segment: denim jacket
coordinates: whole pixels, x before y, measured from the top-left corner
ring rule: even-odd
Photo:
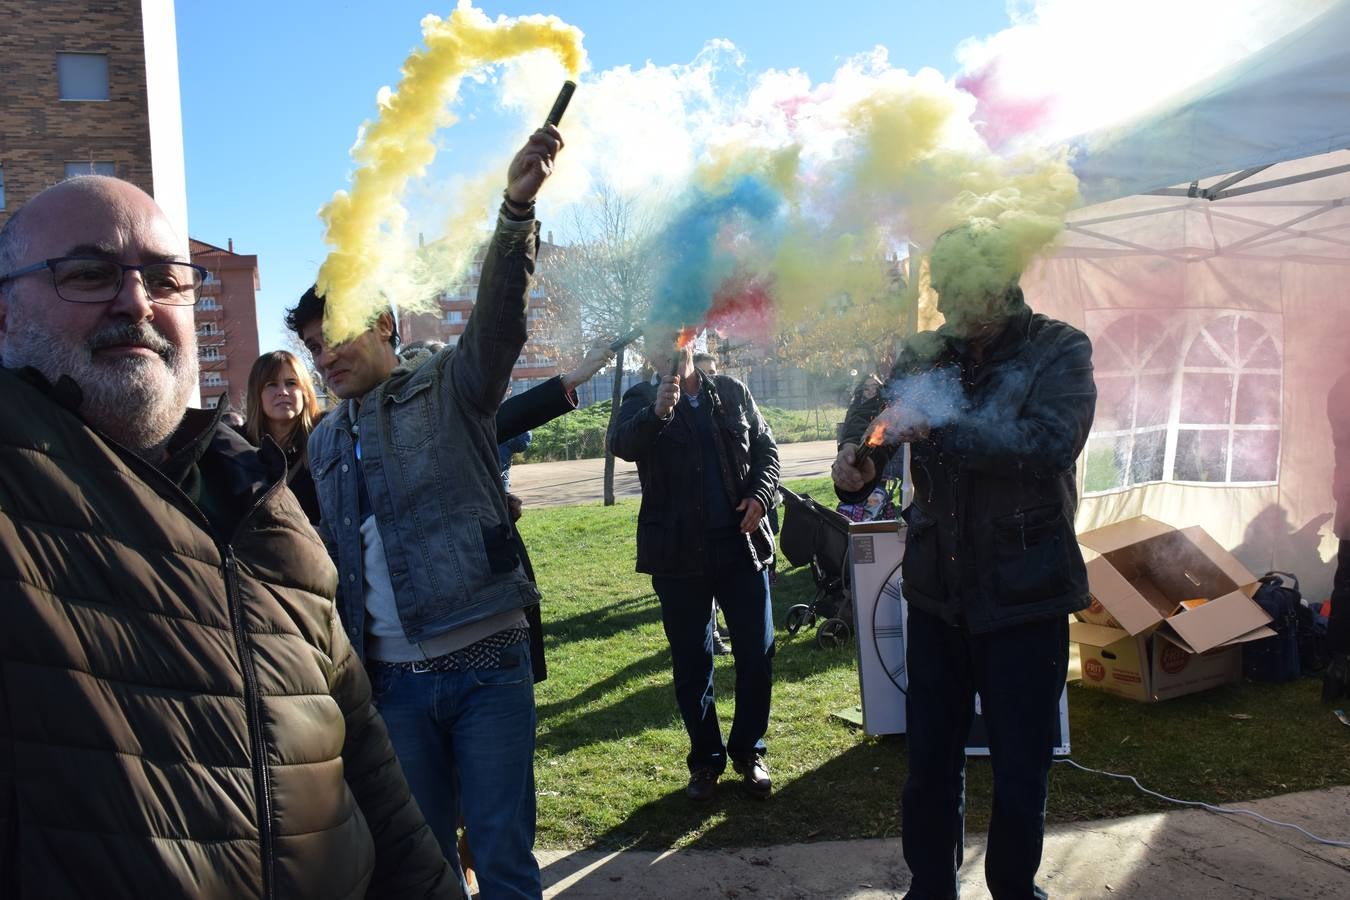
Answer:
[[[526,335],[526,302],[537,249],[537,222],[513,222],[502,217],[484,259],[476,304],[458,346],[448,346],[418,367],[400,367],[357,404],[349,399],[321,420],[309,439],[309,458],[323,514],[319,530],[339,571],[338,609],[352,644],[364,659],[364,574],[356,466],[360,466],[384,547],[401,623],[409,642],[425,641],[490,616],[538,603],[539,594],[525,573],[512,531],[499,471],[495,417]],[[360,433],[361,459],[354,449]]]

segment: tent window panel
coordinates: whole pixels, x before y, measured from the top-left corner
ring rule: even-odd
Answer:
[[[1213,482],[1222,483],[1227,481],[1227,465],[1229,434],[1228,430],[1197,430],[1179,429],[1177,435],[1177,445],[1173,476],[1174,480],[1186,482]]]
[[[1084,480],[1084,493],[1096,493],[1108,491],[1125,486],[1124,473],[1130,450],[1130,436],[1121,437],[1091,437],[1087,445]]]
[[[1272,430],[1238,431],[1233,436],[1231,480],[1235,482],[1275,482],[1278,478],[1278,460],[1280,448],[1280,436],[1278,431]]]
[[[1093,431],[1105,432],[1131,429],[1133,425],[1135,386],[1134,379],[1129,376],[1102,374],[1095,379],[1098,392]]]
[[[1168,421],[1176,391],[1177,372],[1181,361],[1181,336],[1175,323],[1163,321],[1149,314],[1131,312],[1116,317],[1103,328],[1090,328],[1094,343],[1094,362],[1098,399],[1085,467],[1084,493],[1099,493],[1163,479]]]
[[[1166,442],[1166,430],[1136,433],[1130,476],[1130,483],[1137,484],[1163,480]]]
[[[1278,342],[1279,318],[1260,314],[1227,312],[1193,319],[1195,329],[1185,355],[1177,415],[1175,455],[1170,480],[1186,482],[1255,483],[1278,481],[1282,392],[1282,362]]]
[[[1183,375],[1181,401],[1181,417],[1184,424],[1228,424],[1230,420],[1234,380],[1234,376],[1229,374],[1187,372]]]
[[[1239,380],[1236,400],[1235,421],[1244,424],[1279,424],[1281,379],[1278,375],[1264,374],[1244,374]]]
[[[1246,311],[1180,310],[1167,319],[1133,311],[1087,318],[1094,344],[1098,403],[1084,467],[1084,494],[1100,493],[1153,482],[1258,483],[1278,480],[1282,394],[1281,323],[1277,315]]]
[[[1174,372],[1169,371],[1160,373],[1140,375],[1138,387],[1138,402],[1135,425],[1141,427],[1165,425],[1168,419],[1174,388]]]
[[[1086,493],[1104,492],[1137,484],[1160,481],[1163,477],[1166,442],[1166,429],[1090,437],[1087,448],[1084,488]]]

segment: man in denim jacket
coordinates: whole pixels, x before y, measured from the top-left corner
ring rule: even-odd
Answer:
[[[547,126],[534,133],[512,162],[497,228],[484,259],[476,305],[458,345],[447,347],[418,365],[399,365],[392,316],[381,313],[366,332],[341,345],[328,345],[323,333],[324,301],[311,289],[288,315],[288,325],[303,341],[330,389],[345,401],[324,418],[310,438],[309,455],[322,513],[320,531],[339,570],[338,606],[347,635],[369,670],[376,702],[413,791],[447,858],[464,880],[454,837],[458,819],[464,818],[482,898],[538,898],[542,894],[539,871],[532,854],[535,824],[533,758],[536,721],[525,609],[540,599],[521,562],[500,480],[495,417],[526,336],[526,306],[538,242],[533,201],[563,143],[555,127]]]

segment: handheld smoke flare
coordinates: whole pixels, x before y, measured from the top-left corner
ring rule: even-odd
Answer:
[[[576,88],[576,82],[566,79],[545,121],[545,125],[552,125],[557,127],[571,100]]]
[[[643,329],[638,327],[621,336],[613,342],[609,344],[608,348],[610,352],[616,353],[636,340],[642,335]]]
[[[676,341],[674,357],[670,374],[671,378],[680,374],[680,364],[682,360],[682,351],[694,337],[696,333],[696,329],[687,326],[682,328]]]
[[[885,424],[878,420],[871,428],[865,441],[855,451],[855,467],[860,469],[871,456],[875,449],[884,443],[885,433]]]

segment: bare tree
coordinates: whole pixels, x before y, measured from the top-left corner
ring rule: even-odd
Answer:
[[[641,213],[635,198],[619,194],[612,186],[601,185],[589,203],[574,207],[570,221],[573,243],[559,249],[557,258],[543,277],[548,280],[550,293],[562,304],[574,309],[584,332],[594,334],[626,335],[645,323],[655,287],[655,229],[651,220]],[[612,434],[617,422],[622,392],[626,347],[617,352],[612,381],[611,408],[608,432]],[[606,440],[604,479],[604,505],[613,505],[615,460]]]
[[[869,260],[858,264],[885,266],[885,275],[869,295],[856,297],[843,292],[812,311],[800,316],[779,331],[775,356],[782,361],[792,363],[813,374],[820,375],[854,369],[865,372],[876,372],[884,378],[889,372],[889,362],[900,342],[914,331],[914,296],[907,289],[906,277],[901,269],[890,264]]]

